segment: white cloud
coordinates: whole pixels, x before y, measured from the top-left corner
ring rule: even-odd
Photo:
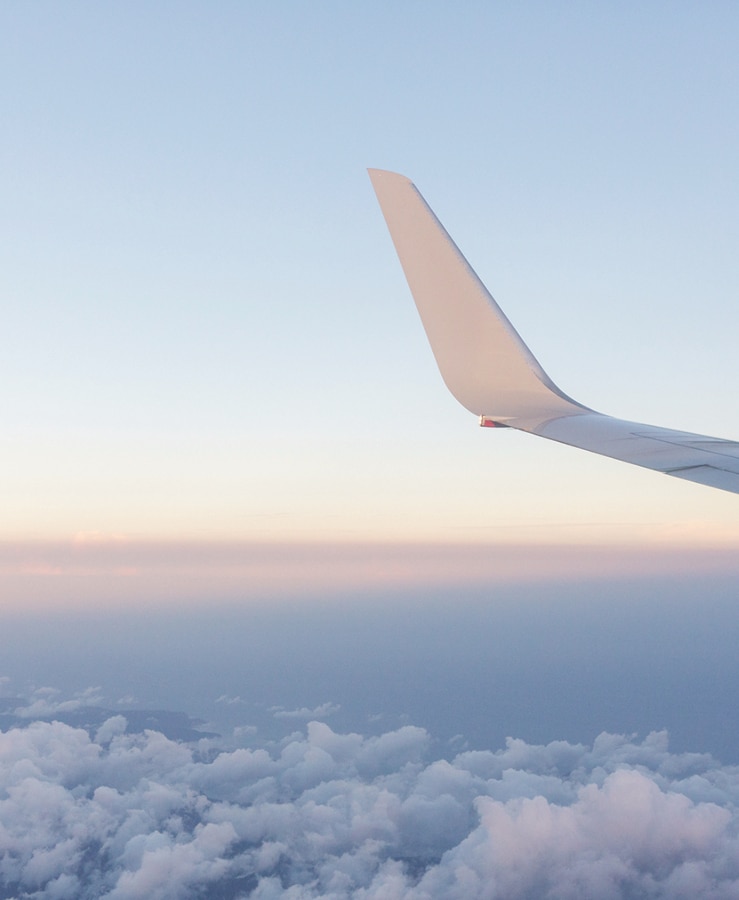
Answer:
[[[54,716],[54,714],[72,712],[87,707],[99,705],[104,701],[99,687],[91,687],[74,695],[73,699],[61,700],[57,699],[60,693],[57,688],[41,687],[34,691],[31,697],[31,702],[24,706],[20,706],[14,710],[14,714],[23,718],[32,719]]]
[[[85,731],[56,722],[38,722],[0,734],[0,883],[6,896],[32,895],[36,898],[184,898],[219,893],[229,896],[312,898],[464,898],[470,900],[541,898],[735,898],[739,893],[739,768],[723,766],[706,754],[671,754],[663,732],[639,741],[627,736],[601,735],[591,747],[558,741],[542,747],[511,739],[501,751],[464,751],[451,760],[430,759],[430,735],[412,725],[375,737],[338,733],[317,720],[278,747],[238,748],[203,760],[195,746],[175,742],[154,731],[127,735],[125,718],[115,715],[100,726],[94,740]]]
[[[233,697],[226,694],[221,694],[215,701],[216,703],[230,705],[238,705],[244,703],[240,696]]]
[[[127,719],[121,715],[117,715],[106,719],[98,729],[95,736],[95,742],[99,744],[108,744],[113,738],[126,732],[128,725]]]
[[[273,713],[274,718],[281,719],[299,719],[303,720],[318,719],[323,719],[335,713],[340,709],[340,705],[334,704],[330,702],[325,702],[312,709],[305,707],[296,709],[288,710],[280,706],[271,707],[269,711]]]

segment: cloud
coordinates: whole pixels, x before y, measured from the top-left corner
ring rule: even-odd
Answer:
[[[290,710],[280,706],[271,707],[270,711],[276,719],[300,719],[304,720],[317,719],[323,719],[335,713],[340,709],[340,705],[334,704],[330,702],[325,702],[312,709],[304,707]]]
[[[239,705],[244,703],[240,696],[231,696],[226,694],[222,694],[214,701],[218,704],[233,705]]]
[[[50,687],[41,687],[33,692],[30,703],[18,706],[14,711],[15,715],[23,718],[34,719],[48,717],[58,714],[72,712],[88,707],[93,707],[99,705],[103,699],[100,687],[91,687],[74,695],[72,699],[63,700],[57,699],[60,693],[58,689]]]
[[[113,716],[94,733],[59,722],[36,721],[0,734],[0,896],[46,898],[183,898],[203,896],[270,898],[458,898],[486,900],[528,898],[731,898],[739,896],[739,768],[723,766],[707,754],[671,753],[664,731],[641,740],[619,735],[602,735],[590,746],[559,741],[541,747],[510,738],[502,750],[461,752],[450,760],[432,757],[433,740],[425,730],[411,725],[377,736],[338,733],[318,720],[278,744],[217,751],[212,741],[176,742],[153,730],[131,733],[123,716]]]

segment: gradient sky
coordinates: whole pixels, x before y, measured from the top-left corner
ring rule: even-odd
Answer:
[[[6,542],[182,541],[535,543],[644,542],[734,547],[739,543],[738,498],[519,434],[483,431],[447,392],[439,376],[366,175],[366,166],[398,170],[412,177],[553,379],[577,400],[617,416],[730,438],[739,438],[736,359],[739,209],[736,35],[739,9],[728,3],[579,4],[421,3],[161,3],[70,4],[6,3],[0,11],[0,99],[3,121],[0,257],[3,315],[0,538]]]

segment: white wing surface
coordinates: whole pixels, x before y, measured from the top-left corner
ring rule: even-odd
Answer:
[[[739,442],[720,439],[617,419],[594,411],[568,397],[551,381],[410,180],[396,173],[371,169],[369,174],[445,384],[458,401],[488,426],[507,426],[681,478],[739,494]]]

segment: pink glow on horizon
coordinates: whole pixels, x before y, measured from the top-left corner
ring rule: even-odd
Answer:
[[[739,555],[735,544],[688,544],[680,542],[624,543],[609,545],[568,544],[340,543],[177,542],[129,541],[120,538],[53,542],[0,542],[0,614],[27,611],[134,608],[153,606],[273,602],[281,600],[329,599],[371,591],[485,587],[552,581],[559,582],[656,576],[705,575],[739,575]]]

